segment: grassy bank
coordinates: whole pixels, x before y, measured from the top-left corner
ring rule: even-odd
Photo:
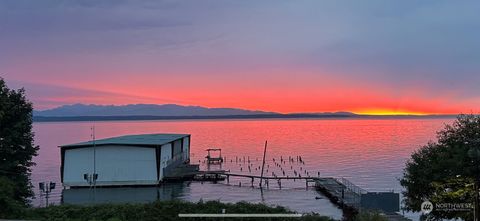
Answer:
[[[47,208],[35,208],[29,209],[24,213],[22,217],[15,217],[22,219],[47,220],[130,220],[134,221],[141,220],[198,220],[198,218],[179,218],[178,213],[221,213],[221,209],[225,209],[227,213],[294,213],[283,207],[273,207],[262,204],[256,204],[241,202],[234,204],[222,203],[215,201],[201,202],[195,203],[180,201],[159,201],[154,203],[142,204],[109,204],[82,206],[76,205],[67,205],[51,206]],[[269,219],[261,218],[234,218],[237,220],[310,220],[329,221],[333,219],[314,214],[299,218],[275,218]],[[223,220],[220,218],[203,218],[200,220]]]

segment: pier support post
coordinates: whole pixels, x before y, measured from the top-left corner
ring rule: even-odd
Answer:
[[[260,182],[259,183],[260,188],[262,188],[262,183],[264,172],[265,161],[266,153],[267,143],[267,139],[265,142],[263,157],[262,165],[261,170]]]
[[[254,184],[254,178],[252,176],[251,181],[251,187],[255,187],[254,186],[253,182]]]

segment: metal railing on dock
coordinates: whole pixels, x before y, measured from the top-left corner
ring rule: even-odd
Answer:
[[[361,207],[361,195],[367,193],[367,191],[349,181],[349,180],[342,177],[340,178],[334,178],[345,187],[345,191],[353,193],[352,194],[353,198],[350,203],[349,201],[345,202],[348,203],[352,204],[350,205],[356,208],[356,209],[360,209]]]
[[[340,178],[335,178],[336,180],[345,186],[347,190],[351,191],[359,195],[366,193],[367,193],[367,191],[356,185],[349,181],[348,179],[342,177]]]

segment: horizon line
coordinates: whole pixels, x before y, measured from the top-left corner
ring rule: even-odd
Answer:
[[[159,106],[168,105],[173,105],[185,107],[199,107],[211,109],[235,109],[248,111],[252,111],[265,112],[265,114],[279,114],[283,115],[300,114],[330,114],[339,114],[343,113],[364,116],[449,116],[465,114],[461,112],[457,113],[433,113],[402,110],[404,109],[395,110],[384,108],[367,108],[362,111],[336,110],[338,111],[319,111],[301,112],[303,111],[295,112],[287,112],[269,111],[258,109],[251,109],[236,107],[227,107],[223,106],[217,107],[212,107],[199,105],[187,104],[165,103],[140,103],[118,104],[95,104],[91,103],[87,104],[83,103],[74,103],[68,104],[59,105],[55,107],[44,109],[34,109],[34,111],[40,112],[47,111],[67,106],[81,105],[88,106],[108,106],[119,107],[131,105],[155,105]],[[167,116],[165,115],[124,115],[127,116]],[[114,115],[107,115],[110,116],[116,116]]]

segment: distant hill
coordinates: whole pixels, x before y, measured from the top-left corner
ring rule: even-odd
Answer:
[[[284,114],[273,112],[257,111],[234,108],[209,108],[198,106],[185,106],[173,104],[165,104],[161,105],[151,104],[111,105],[96,105],[74,104],[72,105],[66,105],[51,109],[33,112],[33,120],[37,122],[62,121],[100,121],[123,120],[159,120],[182,119],[231,119],[284,118],[337,118],[354,117],[359,115],[348,112],[301,113]]]
[[[310,113],[295,113],[285,114],[273,112],[257,111],[233,108],[209,108],[198,106],[185,106],[173,104],[166,104],[162,105],[150,104],[112,105],[95,105],[76,104],[72,105],[66,105],[47,110],[33,112],[33,120],[36,122],[76,121],[108,121],[131,120],[163,120],[186,119],[279,119],[318,118],[358,118],[391,119],[445,118],[452,118],[456,115],[387,115],[383,116],[369,115],[360,115],[349,112],[332,112]]]
[[[116,105],[96,105],[75,104],[71,105],[66,105],[47,110],[39,111],[34,111],[33,115],[37,117],[39,116],[46,117],[62,117],[95,116],[99,117],[106,116],[169,116],[173,117],[184,116],[217,116],[240,115],[251,115],[274,114],[279,114],[274,112],[255,111],[233,108],[209,108],[198,106],[185,106],[173,104],[165,104],[161,105],[151,104],[142,104]]]

